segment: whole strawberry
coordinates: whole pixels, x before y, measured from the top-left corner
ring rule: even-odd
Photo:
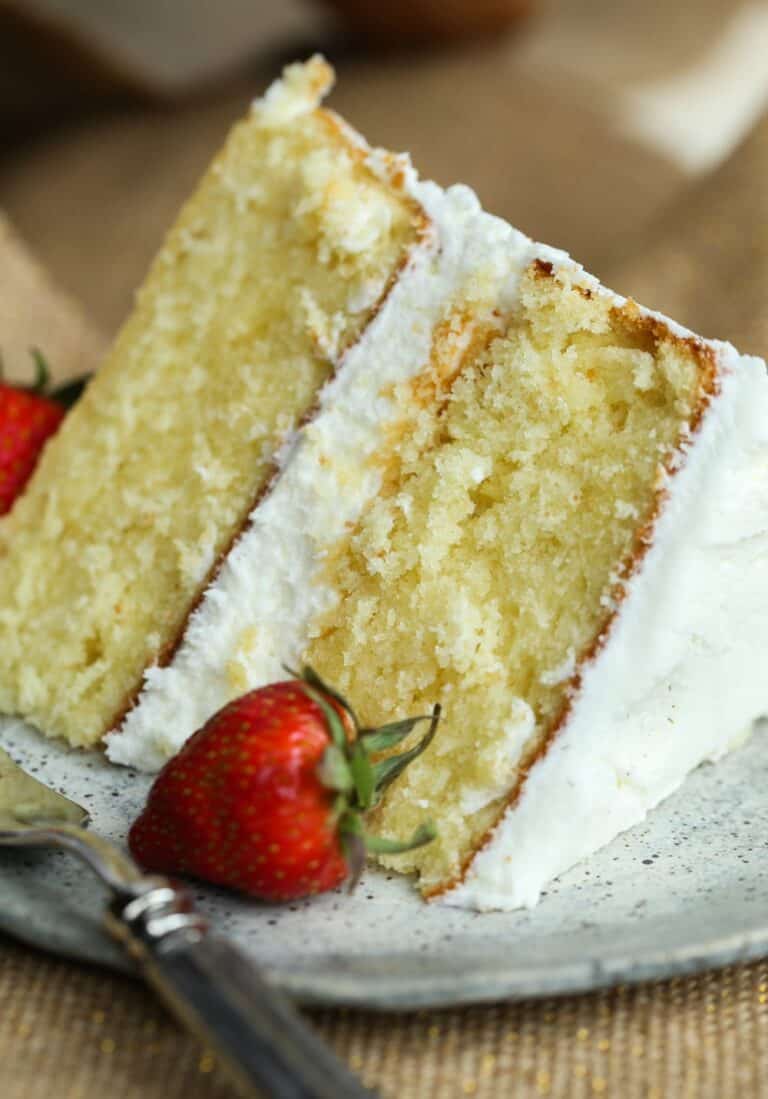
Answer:
[[[45,442],[59,427],[66,410],[60,403],[43,395],[47,379],[47,370],[41,355],[35,352],[38,374],[37,382],[33,388],[25,389],[11,386],[0,381],[0,516],[8,512],[33,472]]]
[[[300,677],[255,690],[227,705],[194,734],[158,775],[144,809],[129,831],[129,846],[136,859],[148,869],[193,876],[270,901],[285,901],[333,889],[351,875],[354,881],[362,868],[366,850],[397,852],[430,842],[435,831],[426,823],[405,844],[366,836],[362,818],[409,762],[429,745],[438,725],[439,706],[429,718],[408,719],[377,729],[361,729],[349,705],[306,667]],[[373,762],[371,755],[393,748],[421,721],[430,720],[427,733],[411,750]]]

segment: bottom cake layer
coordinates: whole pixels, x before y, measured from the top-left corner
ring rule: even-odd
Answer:
[[[768,713],[768,683],[763,669],[768,633],[764,610],[768,592],[768,383],[763,362],[734,359],[726,365],[721,394],[709,412],[682,469],[671,480],[666,508],[655,528],[653,542],[600,651],[584,666],[569,713],[544,754],[531,768],[514,801],[461,880],[440,896],[445,903],[475,908],[511,908],[535,905],[546,883],[635,824],[682,783],[687,774],[704,761],[715,760],[744,741],[757,718]]]
[[[442,704],[444,717],[433,745],[400,778],[374,816],[375,829],[390,839],[409,834],[428,815],[437,821],[440,835],[430,846],[385,860],[392,868],[417,872],[426,895],[445,893],[469,874],[455,900],[514,905],[533,901],[542,882],[628,825],[677,785],[701,759],[721,752],[762,710],[758,655],[747,660],[737,639],[749,627],[753,645],[768,637],[758,618],[748,619],[749,603],[768,589],[753,530],[744,562],[732,545],[732,499],[755,517],[767,490],[758,473],[766,457],[756,408],[767,409],[768,385],[762,365],[690,337],[591,285],[570,266],[536,263],[521,280],[518,300],[500,331],[466,354],[442,393],[417,410],[394,455],[385,487],[326,569],[326,581],[338,601],[315,625],[304,657],[358,706],[367,725]],[[515,819],[522,806],[553,769],[550,754],[565,768],[524,829],[531,846],[531,867],[520,861]],[[733,696],[726,709],[718,706],[724,675]],[[551,838],[540,853],[539,833]],[[494,866],[491,876],[474,866]]]

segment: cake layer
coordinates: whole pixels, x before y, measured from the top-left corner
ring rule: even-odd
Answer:
[[[648,549],[596,654],[586,661],[573,685],[569,708],[546,750],[532,767],[513,802],[466,870],[466,874],[440,897],[445,903],[472,908],[509,908],[534,905],[550,880],[639,821],[703,761],[717,759],[748,737],[756,717],[768,714],[768,683],[763,666],[768,637],[764,608],[768,597],[768,385],[765,362],[738,357],[732,348],[719,347],[720,390],[682,457],[681,468],[663,479],[664,507],[648,537]]]
[[[318,60],[292,69],[235,130],[171,232],[106,363],[46,453],[27,493],[0,527],[0,710],[19,714],[75,744],[95,743],[129,705],[147,665],[167,660],[193,604],[274,472],[274,454],[298,423],[307,416],[344,350],[360,336],[426,228],[422,212],[395,179],[397,164],[369,167],[358,144],[334,116],[314,108],[331,81],[330,68]]]
[[[430,845],[390,860],[397,869],[418,870],[423,890],[440,889],[461,874],[463,865],[499,818],[527,766],[559,720],[579,666],[607,626],[622,576],[630,572],[658,505],[658,480],[663,467],[673,467],[684,434],[707,399],[715,378],[709,349],[678,337],[631,306],[620,306],[570,265],[533,262],[520,283],[516,304],[482,346],[467,350],[443,396],[414,409],[386,487],[331,562],[326,580],[338,599],[326,616],[315,623],[304,658],[357,705],[367,726],[382,724],[394,714],[427,712],[435,699],[444,707],[440,734],[428,753],[413,762],[375,815],[375,825],[388,839],[411,832],[427,814],[440,819],[439,837]]]
[[[484,214],[469,189],[457,187],[445,192],[434,186],[417,183],[410,171],[406,183],[428,215],[434,236],[417,249],[364,336],[346,352],[333,379],[323,388],[315,415],[289,439],[279,458],[279,475],[253,511],[245,529],[189,621],[182,641],[171,662],[148,669],[137,704],[108,741],[109,758],[144,769],[155,770],[219,707],[248,688],[281,678],[285,665],[299,662],[313,624],[337,603],[338,595],[325,575],[327,561],[381,490],[391,456],[391,445],[409,422],[415,385],[431,392],[443,376],[451,377],[473,337],[496,323],[495,312],[513,296],[519,275],[530,255],[532,243],[503,223]],[[469,313],[465,323],[451,327],[452,303],[460,294]],[[435,330],[443,333],[439,360],[432,355]]]

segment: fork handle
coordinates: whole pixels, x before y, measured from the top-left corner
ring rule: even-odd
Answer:
[[[277,1099],[373,1099],[374,1093],[364,1088],[305,1023],[287,999],[263,979],[248,957],[234,946],[210,933],[206,921],[194,911],[185,892],[170,881],[160,882],[137,896],[116,898],[108,910],[106,926],[136,960],[148,980],[175,1015],[214,1051],[243,1096]]]

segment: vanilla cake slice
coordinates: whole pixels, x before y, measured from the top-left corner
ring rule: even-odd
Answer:
[[[439,735],[387,794],[373,821],[380,835],[401,837],[428,815],[440,829],[432,845],[384,861],[417,875],[423,895],[461,906],[507,908],[535,903],[546,882],[639,820],[703,760],[717,758],[741,740],[768,705],[763,666],[768,630],[768,380],[763,362],[701,338],[605,290],[566,255],[540,245],[483,211],[469,189],[419,182],[407,159],[371,149],[335,115],[317,106],[333,75],[321,59],[289,68],[234,132],[169,235],[108,360],[45,454],[27,492],[0,526],[0,707],[80,746],[105,740],[112,761],[156,770],[222,703],[284,675],[283,666],[308,662],[352,700],[367,724],[444,706]]]

